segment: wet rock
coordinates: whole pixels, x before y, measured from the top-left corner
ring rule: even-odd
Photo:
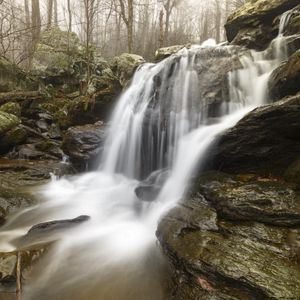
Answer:
[[[18,126],[14,128],[5,133],[0,139],[0,145],[1,153],[5,153],[11,149],[15,146],[20,144],[26,141],[28,134],[27,136],[27,131],[22,127],[24,126]]]
[[[72,162],[80,169],[84,168],[88,165],[92,165],[99,156],[101,152],[105,136],[105,125],[101,122],[96,122],[98,123],[88,125],[78,126],[69,128],[65,134],[63,140],[62,148],[65,154],[69,156]]]
[[[51,139],[60,139],[62,138],[62,134],[60,129],[58,125],[54,124],[50,124],[52,125],[48,128],[48,134]]]
[[[254,49],[260,51],[265,50],[271,41],[275,38],[277,33],[272,26],[267,26],[265,25],[261,24],[257,26],[252,28],[244,28],[240,29],[232,42],[232,44],[246,47],[250,49]]]
[[[273,28],[273,22],[276,17],[300,4],[298,0],[277,0],[273,1],[263,0],[253,0],[247,2],[229,17],[225,26],[228,40],[235,44],[248,46],[260,50],[265,49],[271,41],[278,33],[278,28]]]
[[[197,188],[205,197],[208,201],[212,202],[220,217],[233,221],[252,221],[281,226],[300,226],[300,196],[283,182],[274,179],[249,177],[245,176],[246,178],[218,173],[212,173],[200,178]]]
[[[167,299],[194,299],[198,300],[207,299],[298,299],[300,295],[300,276],[299,260],[293,261],[292,248],[289,243],[287,237],[292,233],[299,236],[299,230],[295,230],[248,222],[240,223],[236,220],[232,223],[220,219],[215,209],[206,202],[200,194],[196,193],[191,196],[181,204],[168,213],[161,221],[158,228],[157,235],[164,251],[173,266],[173,280],[167,295]]]
[[[283,33],[285,34],[283,35],[292,35],[299,34],[300,30],[300,4],[293,9],[291,14],[290,19]]]
[[[228,85],[228,79],[229,73],[239,69],[241,65],[236,54],[238,53],[242,53],[244,50],[237,46],[231,46],[227,47],[221,46],[216,47],[210,47],[198,50],[197,52],[195,61],[196,65],[196,69],[199,79],[199,98],[203,101],[199,101],[202,108],[206,113],[208,117],[219,117],[225,114],[225,110],[224,109],[230,100]]]
[[[150,175],[150,176],[140,183],[135,190],[135,193],[138,198],[142,201],[151,202],[155,200],[161,190],[161,189],[168,178],[169,172],[169,170],[159,170],[154,172]]]
[[[17,258],[18,254],[19,254],[21,272],[22,274],[22,282],[26,281],[27,277],[30,272],[30,270],[35,263],[39,261],[42,256],[44,255],[47,250],[42,248],[36,247],[35,249],[27,250],[23,250],[19,253],[17,251],[11,252],[0,252],[0,275],[2,274],[0,281],[0,287],[1,299],[6,300],[15,299],[16,285],[16,280],[17,276],[16,272]],[[2,295],[7,295],[4,299]]]
[[[145,62],[144,58],[134,54],[124,53],[119,56],[114,58],[111,64],[111,68],[112,70],[119,80],[120,84],[124,87],[126,87],[131,79],[134,73],[138,66],[139,66]]]
[[[46,121],[47,120],[40,119],[42,120],[38,120],[36,123],[36,126],[41,130],[45,132],[48,130],[48,125]]]
[[[34,186],[43,184],[49,180],[50,180],[52,175],[60,177],[64,175],[71,174],[75,173],[70,165],[56,161],[50,160],[41,160],[37,161],[17,159],[10,160],[8,159],[0,159],[0,176],[2,187],[11,187],[13,190],[19,187]]]
[[[33,193],[34,193],[34,187],[44,184],[50,180],[52,176],[62,176],[67,174],[71,174],[75,171],[69,165],[57,162],[58,161],[32,161],[0,159],[0,222],[1,226],[5,222],[8,215],[19,210],[20,209],[28,207],[36,203]]]
[[[38,224],[34,226],[29,230],[27,234],[27,238],[31,235],[42,234],[58,230],[67,229],[71,227],[73,227],[89,220],[91,218],[88,216],[83,215],[73,219],[63,220],[52,221],[39,224]]]
[[[155,61],[158,62],[163,60],[171,55],[176,53],[185,47],[184,45],[176,45],[174,46],[166,47],[158,49],[155,54]]]
[[[299,50],[293,54],[289,59],[289,60],[285,62],[274,71],[271,75],[269,81],[269,88],[270,94],[273,100],[277,100],[289,95],[294,95],[300,91],[300,85],[299,87],[300,77],[300,50]]]
[[[214,162],[214,169],[224,171],[230,173],[254,173],[267,175],[271,174],[281,176],[283,176],[287,168],[293,163],[299,159],[300,139],[300,123],[299,119],[300,103],[300,94],[286,98],[279,102],[256,109],[243,118],[235,127],[227,131],[221,136],[217,146],[211,154]]]
[[[45,139],[28,138],[28,143],[20,145],[14,148],[15,149],[6,156],[12,159],[23,159],[40,160],[38,159],[47,160],[56,160],[60,161],[62,159],[63,153],[61,149],[61,142],[55,140]]]

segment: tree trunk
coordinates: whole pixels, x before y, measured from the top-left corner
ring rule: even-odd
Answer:
[[[216,42],[219,43],[220,43],[221,35],[220,31],[221,29],[221,6],[219,0],[215,0],[215,20],[216,36]]]
[[[30,67],[31,65],[32,61],[35,50],[40,37],[41,29],[41,22],[40,9],[39,0],[33,0],[31,1],[32,7],[31,11],[32,13],[31,17],[32,33],[32,38],[29,61]]]
[[[52,25],[53,9],[53,0],[48,0],[47,9],[47,29],[50,29]]]
[[[57,0],[54,0],[54,24],[57,28],[58,26],[58,11]]]
[[[164,14],[163,10],[160,11],[159,22],[159,48],[162,48],[164,44],[164,24],[163,22]]]
[[[132,53],[133,47],[133,17],[134,13],[133,4],[133,0],[128,0],[128,29],[127,27],[128,33],[128,52],[131,53]]]
[[[67,1],[68,14],[69,22],[68,27],[68,31],[71,32],[72,32],[72,12],[70,0]]]

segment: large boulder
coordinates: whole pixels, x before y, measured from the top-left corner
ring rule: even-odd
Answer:
[[[5,153],[13,147],[25,141],[27,137],[27,133],[21,125],[20,127],[21,121],[16,115],[14,115],[0,110],[0,152],[1,154]]]
[[[2,111],[0,111],[0,137],[12,129],[16,127],[21,123],[20,119],[16,116]]]
[[[157,62],[161,61],[166,58],[176,53],[185,47],[184,45],[177,45],[168,47],[160,48],[155,52],[155,61]]]
[[[74,165],[80,169],[86,169],[87,166],[91,166],[100,155],[103,146],[105,134],[105,127],[102,122],[96,122],[98,123],[81,126],[72,127],[68,129],[64,136],[62,147],[64,152],[69,156]]]
[[[8,102],[0,106],[0,111],[8,113],[14,115],[18,117],[20,117],[21,113],[21,108],[19,104],[15,102]]]
[[[30,79],[23,70],[22,70],[15,64],[11,62],[5,58],[1,56],[0,57],[0,93],[26,89],[30,89],[36,87],[36,86],[35,82]]]
[[[300,77],[300,50],[299,50],[293,54],[289,59],[289,60],[285,62],[281,65],[275,70],[273,72],[270,77],[269,82],[269,88],[270,94],[273,100],[277,100],[289,95],[294,95],[300,91],[300,85],[299,87]]]
[[[283,176],[288,168],[299,159],[300,147],[300,121],[299,117],[300,107],[300,94],[295,96],[289,97],[273,104],[256,109],[243,118],[235,127],[229,130],[222,135],[212,155],[214,162],[214,168],[223,171],[232,173],[247,173],[270,174],[279,176]]]
[[[75,33],[60,30],[58,27],[42,32],[41,38],[34,54],[32,65],[32,73],[43,80],[44,85],[63,86],[68,86],[71,90],[79,87],[79,79],[85,74],[84,63],[84,49],[80,44],[79,39]]]
[[[164,252],[172,263],[173,277],[167,292],[167,299],[178,300],[200,300],[205,299],[209,300],[268,299],[298,299],[300,295],[300,247],[297,238],[300,232],[298,223],[297,229],[277,226],[283,220],[282,216],[289,211],[293,214],[299,211],[298,207],[293,213],[288,199],[283,200],[280,195],[287,188],[277,186],[277,181],[269,182],[274,188],[274,195],[270,194],[270,187],[267,178],[255,178],[248,182],[222,174],[217,174],[212,178],[211,174],[200,179],[199,189],[166,215],[161,221],[158,228],[157,235]],[[255,215],[258,211],[263,211],[274,219],[276,226],[265,224],[263,217],[256,222]],[[249,210],[249,203],[253,209],[251,218],[242,219]],[[273,215],[269,208],[277,206],[277,212]],[[200,195],[201,190],[205,192],[209,199]],[[251,184],[251,191],[244,193]],[[239,219],[234,213],[242,213]],[[215,187],[220,184],[221,189]],[[296,198],[294,204],[298,206]],[[281,207],[282,202],[287,202]],[[258,190],[254,189],[257,184]]]
[[[136,70],[141,64],[145,63],[145,62],[144,58],[138,55],[126,53],[124,53],[119,56],[116,57],[112,60],[111,67],[112,70],[119,80],[120,84],[124,87],[126,87],[132,78],[133,75]]]
[[[298,0],[276,0],[272,1],[264,0],[249,0],[240,8],[231,15],[229,17],[225,26],[228,40],[233,43],[261,50],[265,49],[272,40],[278,33],[278,23],[274,26],[273,22],[275,21],[276,17],[300,4]]]
[[[300,195],[297,193],[283,181],[273,178],[266,177],[266,178],[248,174],[232,176],[225,174],[214,172],[201,177],[197,186],[197,190],[210,202],[211,202],[217,211],[219,216],[230,221],[246,221],[261,222],[267,224],[278,226],[300,227]]]

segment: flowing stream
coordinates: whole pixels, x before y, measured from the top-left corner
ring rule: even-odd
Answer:
[[[230,73],[228,79],[230,101],[222,104],[218,117],[211,117],[206,104],[201,99],[200,83],[202,79],[197,70],[204,52],[208,55],[213,52],[224,51],[230,56],[237,56],[230,46],[218,46],[209,41],[202,46],[194,46],[190,49],[185,49],[157,64],[145,64],[138,69],[128,90],[121,96],[112,117],[98,171],[87,173],[83,175],[55,180],[36,191],[39,204],[12,217],[2,230],[0,246],[1,251],[14,251],[12,240],[26,233],[31,226],[44,221],[69,219],[84,215],[90,216],[90,220],[72,229],[56,233],[51,238],[57,241],[37,264],[29,274],[24,289],[23,298],[29,300],[41,299],[46,300],[95,300],[161,300],[163,285],[168,275],[168,268],[157,244],[155,233],[159,219],[183,197],[195,172],[199,172],[204,165],[209,150],[220,133],[233,126],[248,112],[254,108],[267,102],[267,84],[270,74],[280,63],[284,49],[283,24],[279,36],[273,44],[273,59],[267,59],[268,55],[264,52],[245,51],[239,56],[240,68]],[[143,201],[143,192],[138,200],[136,188],[143,185],[151,189],[151,184],[156,187],[152,200]],[[31,244],[44,242],[41,238]]]

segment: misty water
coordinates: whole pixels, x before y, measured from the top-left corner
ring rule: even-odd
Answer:
[[[11,217],[8,223],[1,230],[0,251],[15,251],[14,240],[23,235],[34,225],[45,221],[70,219],[83,215],[90,216],[90,220],[72,229],[52,233],[51,236],[40,237],[24,245],[20,245],[20,249],[28,249],[46,241],[56,241],[50,249],[26,276],[22,299],[65,300],[101,299],[106,300],[156,300],[163,299],[163,290],[170,276],[167,263],[162,254],[156,239],[155,233],[159,219],[183,198],[195,174],[200,172],[205,163],[209,151],[220,134],[237,123],[245,114],[256,107],[267,103],[267,82],[271,73],[285,57],[285,40],[281,33],[266,52],[245,51],[241,54],[236,54],[231,46],[216,45],[210,41],[201,46],[194,46],[189,49],[185,49],[157,64],[145,64],[138,69],[129,88],[121,96],[112,115],[100,164],[98,170],[81,175],[53,180],[48,184],[35,190],[38,204]],[[201,78],[196,70],[197,64],[201,63],[201,52],[209,54],[217,51],[224,51],[231,55],[237,56],[242,67],[230,73],[228,79],[230,102],[223,103],[219,118],[211,118],[204,103],[199,98],[200,93],[199,89]],[[159,187],[152,201],[138,198],[134,190],[149,176],[153,178],[152,184]]]

